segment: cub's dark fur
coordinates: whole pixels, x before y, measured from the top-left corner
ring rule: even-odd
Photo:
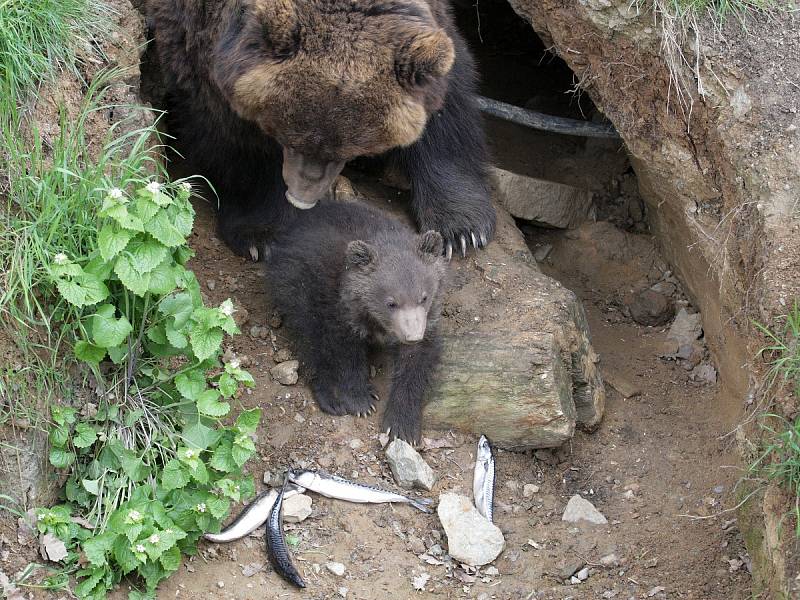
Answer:
[[[481,245],[492,237],[496,220],[487,185],[487,157],[479,113],[474,102],[475,79],[472,58],[454,23],[445,0],[147,0],[149,26],[153,31],[167,93],[168,123],[174,146],[188,161],[187,169],[207,176],[220,196],[219,227],[224,240],[243,256],[296,211],[286,199],[301,207],[311,207],[328,189],[345,162],[361,156],[382,156],[412,183],[412,210],[420,231],[437,230],[457,248],[465,242]]]
[[[388,351],[392,362],[391,389],[382,424],[395,436],[414,443],[420,439],[423,398],[440,354],[440,342],[436,328],[440,314],[445,272],[441,235],[433,230],[417,236],[404,225],[376,210],[354,203],[324,203],[311,211],[303,212],[287,231],[280,233],[268,247],[266,262],[267,287],[274,307],[282,316],[309,379],[315,398],[324,412],[337,415],[369,413],[374,407],[373,392],[369,382],[368,350],[373,347]]]

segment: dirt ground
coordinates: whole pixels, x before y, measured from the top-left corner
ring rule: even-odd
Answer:
[[[436,515],[424,515],[407,506],[360,506],[313,496],[313,514],[304,522],[286,526],[301,539],[294,558],[309,587],[297,592],[274,573],[266,560],[263,531],[229,545],[202,544],[200,553],[162,586],[158,597],[263,598],[407,598],[411,596],[457,598],[659,598],[736,599],[749,597],[747,559],[732,514],[719,514],[733,503],[732,487],[740,473],[720,437],[732,427],[734,416],[723,388],[691,384],[684,369],[657,356],[666,332],[636,325],[620,313],[620,294],[646,276],[658,258],[649,237],[618,232],[620,236],[594,235],[596,224],[575,232],[527,230],[531,244],[551,243],[554,247],[542,269],[575,291],[585,303],[593,338],[604,371],[624,377],[641,390],[641,395],[626,400],[610,387],[606,418],[595,433],[578,433],[571,445],[560,450],[520,454],[499,451],[497,461],[496,522],[506,536],[506,548],[494,565],[470,572],[446,558],[447,542]],[[257,386],[242,404],[262,407],[264,413],[258,437],[259,457],[248,466],[260,485],[264,471],[277,472],[288,465],[321,468],[362,481],[393,485],[378,437],[379,413],[369,419],[335,418],[320,413],[305,385],[281,386],[271,380],[272,355],[287,348],[280,328],[261,329],[270,320],[259,266],[232,256],[214,233],[212,212],[200,203],[192,244],[199,256],[192,262],[211,304],[230,298],[247,312],[246,333],[233,342],[232,351],[248,358]],[[450,490],[470,496],[475,440],[454,433],[426,431],[426,436],[445,445],[422,453],[440,478],[431,496]],[[577,492],[591,500],[608,518],[609,526],[577,526],[560,521],[567,499]],[[576,586],[564,582],[562,574],[577,565],[590,567],[590,579]],[[329,560],[345,564],[345,575],[339,578],[324,567]],[[426,572],[430,577],[423,591],[414,591],[411,580]],[[610,567],[601,566],[601,558],[614,553],[620,562]],[[624,248],[603,248],[608,239],[625,239]],[[523,486],[530,483],[539,487],[531,497],[523,496]],[[577,269],[576,254],[586,258]]]

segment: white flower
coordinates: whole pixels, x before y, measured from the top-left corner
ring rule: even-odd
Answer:
[[[136,552],[143,553],[144,553],[146,549],[145,548],[142,544],[138,544],[135,548]]]
[[[141,520],[142,519],[142,515],[136,510],[132,510],[128,512],[128,517],[130,521],[137,522]]]
[[[37,516],[37,520],[40,521],[45,519],[45,517],[44,513],[39,513]]]
[[[167,529],[163,532],[167,534],[172,534],[173,532],[173,530],[171,529]]]
[[[181,185],[182,189],[186,191],[187,192],[191,192],[192,190],[192,185],[188,182],[183,182],[179,185]]]
[[[241,364],[241,360],[237,357],[230,359],[229,364],[232,369],[239,369]]]
[[[152,534],[148,539],[149,542],[154,545],[159,543],[160,539],[160,537],[156,534]]]
[[[205,503],[201,503],[196,506],[196,510],[201,513],[204,513],[206,510],[206,505]]]
[[[58,265],[62,265],[66,264],[70,261],[65,253],[57,253],[53,258],[54,263]]]
[[[195,457],[196,456],[195,451],[191,449],[187,449],[184,454],[186,459],[191,459]]]
[[[157,194],[160,190],[162,185],[158,182],[154,181],[149,183],[148,183],[146,187],[147,191],[148,191],[153,194]]]
[[[123,197],[123,191],[119,188],[115,187],[108,191],[108,196],[113,199],[122,199]]]
[[[224,315],[228,316],[232,316],[235,311],[235,309],[231,300],[232,299],[227,299],[220,305],[219,309]]]

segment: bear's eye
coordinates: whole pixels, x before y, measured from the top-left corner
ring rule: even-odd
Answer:
[[[391,300],[387,301],[387,307],[391,309],[395,309],[399,306],[397,304],[394,300]]]

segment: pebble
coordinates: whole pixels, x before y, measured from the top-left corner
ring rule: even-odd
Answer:
[[[554,247],[550,244],[545,244],[536,247],[533,253],[533,255],[537,263],[541,263],[545,261],[551,252]]]
[[[589,576],[589,567],[585,567],[583,568],[577,572],[575,576],[581,581],[585,581]]]
[[[422,554],[426,552],[426,547],[424,542],[421,538],[411,535],[409,535],[407,541],[410,550],[417,555]]]
[[[342,563],[336,562],[328,562],[325,566],[329,571],[335,575],[340,577],[344,575],[345,571],[345,567]]]
[[[595,508],[593,504],[579,495],[576,494],[571,497],[566,507],[562,516],[562,521],[573,522],[586,521],[593,524],[607,524],[607,520],[603,514]]]
[[[523,488],[523,496],[530,499],[534,494],[538,493],[540,489],[538,485],[532,484],[525,484]]]
[[[585,563],[582,559],[573,558],[573,559],[567,561],[564,565],[559,571],[560,579],[564,580],[568,579],[584,567]]]
[[[217,583],[217,587],[221,589],[222,587],[223,589],[225,585],[223,581],[218,581]]]
[[[702,335],[702,318],[700,313],[689,314],[685,308],[681,308],[674,320],[667,335],[668,338],[677,342],[679,346],[690,345]]]
[[[389,435],[384,432],[383,432],[378,435],[378,440],[382,448],[386,446],[389,442]]]
[[[572,576],[570,579],[570,583],[573,584],[580,584],[581,582],[581,580],[576,576]]]
[[[652,588],[647,592],[647,597],[652,597],[664,591],[665,591],[665,587],[661,586],[657,586]]]
[[[354,450],[360,449],[364,445],[362,441],[359,439],[355,438],[348,443],[349,447]]]
[[[601,557],[599,561],[602,566],[607,567],[613,567],[619,565],[619,557],[615,553],[611,553]]]
[[[447,536],[448,552],[455,560],[473,566],[479,566],[490,563],[497,558],[504,548],[505,542],[503,535],[499,528],[482,516],[473,505],[470,499],[458,494],[446,493],[440,495],[437,510],[438,515]]]
[[[414,448],[404,441],[396,439],[386,448],[386,457],[396,482],[400,487],[407,488],[417,487],[430,491],[437,480],[435,473]]]
[[[264,565],[261,563],[253,562],[255,563],[250,563],[242,567],[242,575],[246,577],[251,577],[263,569]]]
[[[306,420],[304,416],[299,413],[296,413],[294,417],[294,420],[298,423],[304,423]]]
[[[312,514],[312,498],[304,494],[299,494],[285,498],[283,506],[283,518],[285,522],[294,523],[301,522]]]
[[[519,482],[518,482],[514,480],[510,480],[505,482],[505,486],[511,491],[516,493],[519,489]]]
[[[284,362],[292,359],[291,351],[287,348],[281,348],[274,354],[273,358],[277,364],[278,363]]]
[[[349,590],[349,588],[345,587],[339,587],[337,591],[340,597],[345,598],[346,598]]]
[[[651,289],[647,289],[635,295],[629,306],[631,317],[639,324],[647,326],[658,326],[666,324],[671,320],[675,313],[675,307],[673,301],[668,297]]]
[[[270,369],[270,373],[274,380],[283,385],[293,385],[297,383],[298,379],[298,375],[299,361],[295,360],[289,360],[281,363]]]
[[[490,576],[495,576],[499,575],[499,571],[496,567],[492,566],[490,566],[484,570],[485,575]]]
[[[708,363],[697,365],[690,373],[690,378],[694,381],[703,384],[714,384],[717,380],[717,372],[714,366]]]
[[[216,281],[212,279],[211,279],[207,281],[207,287],[210,291],[214,291],[216,286]]]

